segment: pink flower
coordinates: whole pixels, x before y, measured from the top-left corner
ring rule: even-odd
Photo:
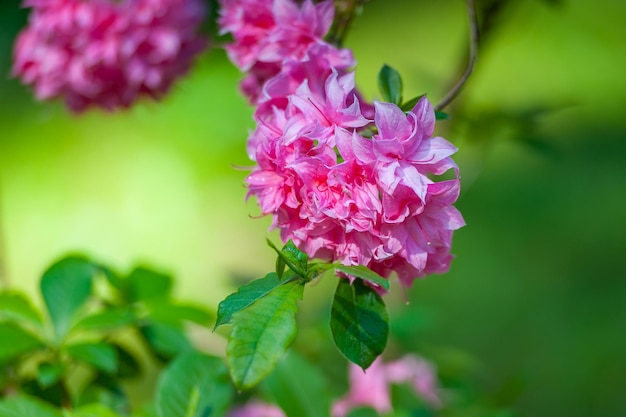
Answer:
[[[242,92],[255,104],[261,97],[265,82],[280,73],[288,61],[298,61],[306,59],[308,52],[317,46],[321,46],[331,62],[327,69],[331,66],[351,66],[353,62],[350,51],[340,50],[324,42],[323,38],[332,24],[334,13],[333,1],[328,0],[315,4],[310,0],[306,0],[299,6],[293,0],[220,0],[221,5],[219,22],[222,33],[231,33],[235,41],[225,47],[232,62],[241,70],[247,73],[241,85]]]
[[[232,410],[228,413],[228,417],[286,417],[285,413],[279,408],[274,405],[265,403],[258,401],[251,401],[243,406],[236,408]]]
[[[108,0],[31,0],[24,4],[33,7],[28,26],[20,34],[15,44],[13,74],[21,78],[25,84],[33,85],[36,97],[40,100],[63,97],[70,109],[78,112],[93,104],[109,110],[128,107],[140,96],[163,97],[174,81],[188,70],[194,58],[204,47],[206,42],[195,33],[204,17],[204,8],[201,0],[125,0],[120,2]]]
[[[331,414],[334,417],[344,417],[354,408],[367,406],[372,408],[380,414],[384,414],[392,411],[389,387],[389,383],[387,379],[385,365],[379,356],[366,371],[353,364],[349,364],[349,377],[350,389],[347,395],[333,404]]]
[[[398,360],[385,364],[379,356],[365,372],[355,364],[349,364],[349,378],[350,388],[348,393],[333,404],[331,413],[332,417],[344,417],[353,409],[361,407],[371,407],[381,415],[392,411],[390,388],[390,384],[410,383],[417,395],[433,408],[438,408],[443,405],[438,392],[439,388],[435,367],[429,362],[422,358],[410,354]]]
[[[249,155],[259,165],[248,178],[249,196],[257,196],[263,214],[271,214],[274,218],[273,226],[279,228],[284,241],[290,239],[311,257],[340,262],[347,265],[365,265],[387,278],[395,271],[402,284],[408,286],[418,277],[447,271],[452,259],[450,252],[452,232],[464,225],[463,217],[453,206],[459,194],[459,179],[435,182],[436,176],[457,167],[450,157],[457,149],[441,137],[432,137],[435,119],[433,109],[424,97],[407,115],[392,103],[374,103],[374,119],[377,133],[369,139],[359,133],[372,125],[363,114],[359,98],[355,91],[353,73],[340,74],[332,67],[325,79],[315,76],[320,60],[310,57],[303,61],[287,65],[281,73],[267,82],[255,115],[258,125],[249,140]]]

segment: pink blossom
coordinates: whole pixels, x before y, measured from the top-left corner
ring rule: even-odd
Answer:
[[[200,0],[61,0],[29,0],[24,4],[33,8],[28,26],[20,34],[15,44],[13,74],[34,87],[36,97],[41,100],[63,96],[70,109],[78,112],[93,104],[109,110],[129,106],[140,96],[162,97],[169,89],[174,81],[188,70],[194,58],[204,47],[206,42],[195,33],[204,17],[204,7]]]
[[[352,72],[340,75],[333,69],[324,81],[314,78],[312,89],[307,78],[294,90],[295,78],[285,72],[267,83],[264,97],[254,115],[259,125],[248,141],[250,155],[259,165],[248,178],[249,194],[257,197],[262,213],[274,216],[273,226],[280,229],[282,240],[290,239],[310,256],[349,265],[365,265],[387,278],[395,271],[403,285],[410,286],[415,279],[433,273],[442,273],[448,270],[452,257],[450,250],[453,232],[464,225],[463,218],[453,205],[459,194],[459,178],[436,182],[436,176],[457,167],[450,157],[457,149],[445,139],[433,136],[435,118],[433,109],[424,97],[413,110],[405,114],[393,103],[374,103],[376,133],[369,139],[360,133],[373,125],[362,113],[358,96],[355,92]],[[298,74],[309,73],[305,68],[317,65],[310,59],[293,66]]]
[[[422,358],[412,355],[408,355],[400,359],[385,364],[379,356],[365,372],[355,364],[349,364],[349,392],[342,398],[333,403],[331,414],[334,417],[344,417],[353,409],[361,407],[371,407],[381,415],[392,411],[390,388],[390,384],[410,383],[417,395],[433,408],[438,408],[442,406],[442,402],[440,398],[438,382],[434,365]]]
[[[342,65],[349,66],[353,63],[343,64],[347,59],[352,61],[349,51],[338,49],[324,42],[323,38],[332,24],[334,13],[333,1],[328,0],[315,4],[310,0],[305,0],[300,7],[293,0],[220,0],[221,5],[219,22],[221,33],[231,33],[235,41],[225,47],[232,62],[246,74],[241,86],[243,93],[250,99],[251,103],[257,103],[261,96],[265,82],[279,74],[287,61],[299,61],[305,59],[311,49],[320,46],[324,48],[331,65],[338,68]]]
[[[228,417],[286,417],[285,413],[281,409],[274,405],[265,403],[258,401],[251,401],[243,406],[236,408],[232,410],[228,413]]]
[[[385,365],[379,356],[366,371],[353,364],[349,364],[349,380],[350,388],[347,395],[333,404],[331,414],[334,417],[344,417],[354,408],[367,406],[372,408],[380,414],[389,413],[392,409],[389,388],[389,383],[387,378]]]

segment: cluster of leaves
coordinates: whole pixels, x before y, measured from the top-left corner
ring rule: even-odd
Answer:
[[[156,403],[156,415],[184,417],[191,414],[166,412],[171,402],[167,398],[179,398],[170,389],[183,389],[188,382],[210,380],[222,398],[224,390],[232,390],[223,360],[195,353],[184,332],[184,324],[190,321],[206,326],[213,320],[213,315],[195,306],[174,301],[171,297],[172,279],[168,276],[143,268],[136,268],[126,276],[121,276],[108,268],[82,257],[67,257],[55,263],[41,277],[41,292],[45,306],[45,314],[38,310],[25,295],[12,291],[0,291],[0,392],[4,398],[0,403],[0,417],[58,416],[55,407],[63,407],[67,416],[96,416],[131,415],[131,403],[124,389],[123,383],[141,376],[144,358],[152,358],[156,364],[164,365],[176,356],[184,353],[193,359],[177,359],[183,362],[163,374],[159,388],[159,399]],[[178,367],[187,367],[181,378],[175,377]],[[210,397],[205,390],[201,401],[208,401]],[[191,360],[195,365],[184,365]]]
[[[376,291],[377,287],[388,289],[388,281],[366,267],[324,263],[319,261],[312,261],[290,241],[280,250],[268,240],[268,244],[277,252],[276,271],[243,286],[220,303],[215,327],[225,324],[232,324],[232,330],[228,338],[227,359],[234,385],[240,389],[251,388],[272,372],[278,361],[284,355],[294,339],[297,331],[296,324],[297,301],[302,299],[305,285],[330,270],[351,278],[339,279],[332,304],[330,325],[335,343],[346,358],[365,369],[383,352],[388,338],[389,324],[388,314],[383,300]]]

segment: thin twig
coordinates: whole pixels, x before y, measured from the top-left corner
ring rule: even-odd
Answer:
[[[469,78],[472,73],[476,63],[478,46],[478,40],[479,36],[478,25],[475,8],[473,0],[467,0],[467,11],[469,20],[470,32],[470,36],[469,57],[467,66],[463,74],[459,80],[443,99],[433,108],[437,111],[440,111],[453,101],[459,93]]]

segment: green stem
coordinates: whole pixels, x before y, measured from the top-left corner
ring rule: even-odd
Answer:
[[[470,34],[469,41],[469,56],[468,63],[464,72],[459,80],[440,102],[434,108],[435,111],[440,111],[453,101],[460,92],[472,73],[474,68],[477,57],[478,41],[479,36],[477,18],[473,0],[467,0],[467,10],[469,21]]]
[[[2,185],[2,175],[0,175],[0,289],[9,289],[10,285],[10,281],[8,275],[6,265],[7,260],[5,246],[5,235],[4,220],[3,215],[4,211],[2,195],[3,188]]]
[[[354,18],[360,11],[362,6],[370,0],[335,0],[335,18],[332,26],[326,38],[328,42],[338,47],[342,47],[351,25]]]

